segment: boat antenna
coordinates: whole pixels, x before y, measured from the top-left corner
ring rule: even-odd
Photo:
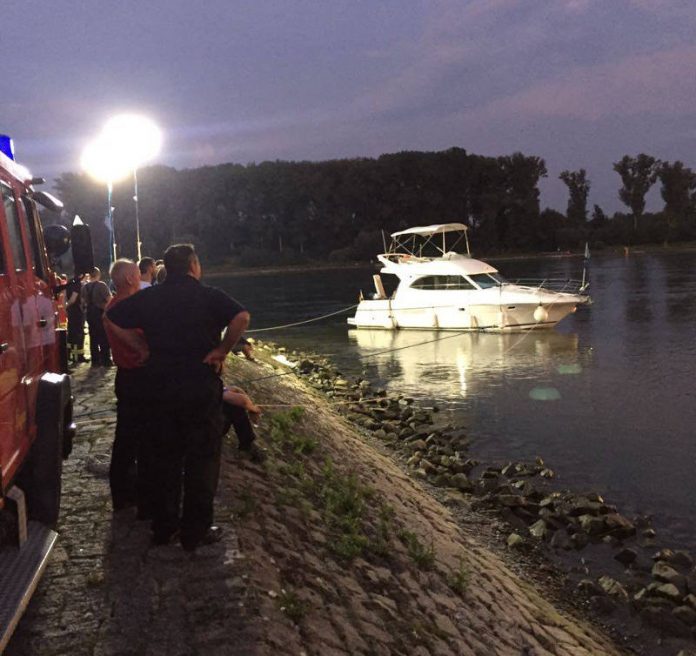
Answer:
[[[588,242],[586,242],[585,246],[583,267],[582,280],[580,290],[581,292],[585,290],[589,285],[589,279],[587,274],[587,270],[590,258],[590,252]]]
[[[471,256],[469,243],[468,236],[468,229],[465,229],[464,234],[467,252],[467,254],[469,257]]]
[[[383,244],[383,252],[386,253],[387,253],[387,249],[386,240],[384,229],[381,229],[381,233]]]

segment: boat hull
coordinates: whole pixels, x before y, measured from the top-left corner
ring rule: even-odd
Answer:
[[[553,328],[560,321],[575,310],[580,301],[574,298],[565,301],[558,301],[545,306],[538,303],[517,303],[513,306],[485,305],[426,307],[414,307],[391,300],[364,300],[359,304],[354,317],[348,319],[348,323],[357,328],[394,330],[399,329],[510,332]]]

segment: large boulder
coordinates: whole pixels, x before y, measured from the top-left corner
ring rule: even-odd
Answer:
[[[685,595],[686,591],[686,577],[678,572],[668,564],[662,561],[657,561],[654,565],[651,572],[653,577],[659,581],[666,583],[672,584],[680,589]]]
[[[659,551],[653,556],[653,560],[658,561],[664,561],[676,569],[682,572],[687,572],[693,568],[694,564],[693,558],[685,551],[679,550],[675,551],[665,548]]]
[[[450,482],[451,486],[456,488],[463,492],[469,492],[473,491],[473,484],[464,473],[456,473],[451,476]]]
[[[672,614],[687,625],[691,627],[696,626],[696,611],[689,606],[683,605],[682,606],[678,606],[672,610]]]
[[[529,531],[532,536],[538,539],[542,539],[545,538],[548,532],[547,525],[543,519],[539,519],[538,521],[533,524],[529,527]]]
[[[616,554],[613,558],[625,566],[628,566],[636,561],[638,555],[635,549],[629,548],[624,548]]]
[[[578,517],[578,521],[583,531],[590,536],[597,536],[602,534],[605,530],[605,524],[603,518],[598,517],[591,514],[583,514]]]
[[[619,600],[624,601],[628,601],[628,593],[621,583],[608,576],[603,576],[598,579],[598,583],[605,593]]]
[[[618,513],[610,513],[605,515],[604,520],[607,530],[611,535],[617,538],[624,539],[635,535],[636,529],[634,525],[627,519]]]

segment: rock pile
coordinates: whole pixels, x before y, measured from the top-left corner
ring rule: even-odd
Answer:
[[[553,552],[581,551],[590,545],[606,545],[612,550],[613,560],[625,570],[621,576],[600,575],[594,579],[583,578],[576,587],[595,610],[608,615],[621,606],[637,614],[641,620],[665,633],[685,638],[696,637],[696,571],[693,560],[686,552],[663,549],[654,555],[654,566],[643,554],[646,548],[654,548],[656,534],[645,517],[629,520],[597,493],[579,494],[553,488],[554,472],[538,457],[534,463],[512,462],[502,465],[484,465],[468,455],[469,442],[462,428],[439,425],[435,417],[438,409],[419,407],[413,399],[376,389],[366,380],[348,381],[327,359],[291,352],[290,357],[296,359],[295,371],[334,402],[336,410],[352,423],[390,447],[415,475],[438,487],[446,488],[468,500],[473,508],[495,511],[511,529],[506,538],[507,546],[514,549],[547,549]]]

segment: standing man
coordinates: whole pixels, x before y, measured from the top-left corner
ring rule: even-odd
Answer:
[[[126,299],[108,311],[107,319],[123,330],[127,340],[131,329],[142,329],[150,351],[150,357],[145,368],[149,379],[152,459],[153,494],[153,539],[156,544],[168,544],[179,534],[183,548],[191,552],[199,545],[217,542],[221,536],[220,528],[213,525],[213,501],[218,481],[222,432],[222,385],[219,375],[226,356],[249,325],[249,314],[241,305],[222,292],[200,283],[201,267],[193,246],[189,244],[178,244],[168,247],[163,260],[168,274],[163,284],[148,288]],[[179,508],[183,472],[183,511]],[[224,328],[226,333],[221,341],[220,336]]]
[[[111,297],[108,287],[101,279],[101,273],[99,268],[95,267],[90,274],[90,281],[82,288],[81,297],[82,305],[85,309],[90,341],[91,367],[97,367],[101,366],[108,367],[112,366],[110,349],[103,323],[104,310]]]
[[[156,264],[154,259],[150,257],[143,257],[138,264],[140,275],[140,280],[139,289],[144,289],[151,286],[154,282],[156,273]]]
[[[74,275],[72,279],[68,282],[65,292],[65,304],[67,316],[67,337],[69,357],[70,361],[74,364],[87,362],[84,356],[84,315],[81,302],[82,281],[83,275]]]
[[[139,519],[151,518],[150,498],[151,493],[148,487],[148,476],[144,444],[147,433],[149,407],[143,397],[147,392],[147,383],[142,366],[149,355],[147,345],[141,331],[135,331],[123,341],[121,337],[123,331],[105,320],[105,328],[117,370],[115,381],[115,393],[117,401],[117,419],[109,475],[112,503],[114,511],[137,505]],[[110,275],[116,292],[107,306],[107,311],[139,291],[140,273],[138,265],[130,259],[119,259],[111,266]]]

